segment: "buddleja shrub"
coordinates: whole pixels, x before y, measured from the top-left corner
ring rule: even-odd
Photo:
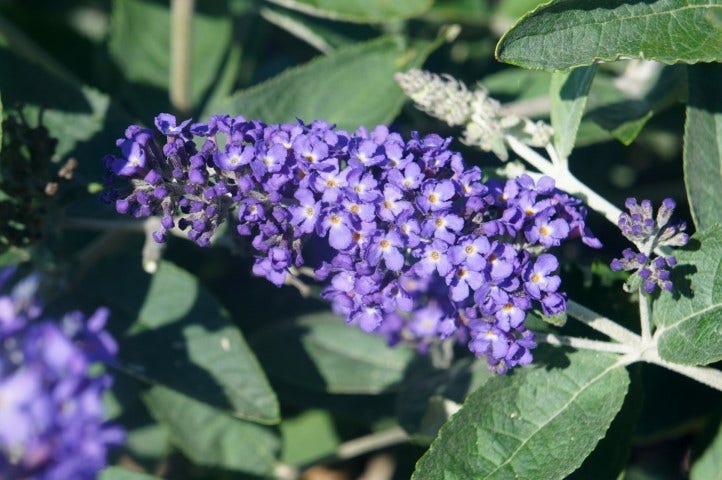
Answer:
[[[721,87],[722,5],[670,0],[634,4],[565,0],[542,5],[520,17],[497,43],[496,57],[519,68],[475,70],[491,31],[521,15],[536,2],[357,2],[198,5],[176,0],[169,6],[142,0],[116,0],[108,12],[91,3],[69,9],[63,28],[77,30],[102,59],[100,72],[78,64],[63,34],[54,46],[22,19],[24,11],[47,23],[57,11],[23,4],[0,6],[20,29],[0,21],[0,72],[0,92],[5,103],[0,158],[1,265],[23,264],[0,273],[0,479],[312,478],[337,463],[365,478],[647,478],[655,470],[696,479],[716,478],[722,445],[719,429],[722,345]],[[667,157],[682,138],[668,127],[676,112],[656,113],[686,100],[682,181],[662,182],[636,160],[643,156]],[[276,69],[281,47],[287,64],[302,63],[308,54],[289,33],[324,55],[236,94],[233,86]],[[628,191],[605,197],[572,173],[610,176]],[[347,23],[394,26],[399,34],[374,38],[377,29]],[[277,46],[259,41],[266,29],[281,27]],[[471,86],[447,72],[463,72],[482,80]],[[428,27],[461,22],[443,28],[437,38],[427,38]],[[77,85],[77,76],[108,93]],[[418,68],[438,48],[428,71]]]

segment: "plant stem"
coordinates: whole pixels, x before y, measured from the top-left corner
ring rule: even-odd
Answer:
[[[635,349],[630,345],[593,340],[584,338],[573,337],[557,335],[549,333],[536,338],[540,341],[555,346],[569,346],[578,349],[582,349],[589,350],[622,354],[627,354],[634,353]]]
[[[570,193],[583,197],[587,205],[594,210],[602,214],[607,220],[616,225],[622,210],[619,209],[579,180],[564,166],[564,161],[557,165],[542,156],[512,135],[505,135],[505,140],[512,150],[523,159],[544,174],[550,176],[555,179],[557,187]]]
[[[285,30],[292,35],[304,41],[317,50],[326,55],[332,53],[334,49],[323,37],[319,35],[302,23],[291,17],[281,14],[274,10],[264,7],[259,10],[260,16],[269,22]]]
[[[400,427],[395,427],[390,429],[363,436],[343,443],[337,447],[336,451],[332,454],[319,460],[313,462],[313,465],[328,464],[357,457],[373,451],[391,446],[408,441],[408,434]],[[277,480],[296,480],[302,476],[297,468],[283,463],[278,463],[275,468],[274,475]]]
[[[651,304],[648,297],[640,286],[639,293],[639,300],[640,322],[641,334],[643,347],[652,343],[651,318]]]
[[[188,116],[191,109],[191,100],[190,96],[191,82],[192,26],[193,22],[194,0],[171,0],[171,57],[169,89],[171,105],[179,115]]]
[[[630,356],[625,363],[629,364],[639,360],[658,365],[681,374],[722,392],[722,371],[713,368],[684,365],[669,362],[660,358],[656,345],[654,348],[649,348],[645,350],[640,354]]]
[[[641,342],[641,337],[630,330],[607,318],[571,300],[567,300],[567,310],[568,314],[597,331],[606,335],[610,338],[624,345],[638,347]]]
[[[395,427],[390,429],[374,433],[364,436],[342,443],[328,460],[343,460],[357,457],[366,453],[401,443],[406,442],[409,438],[407,433],[400,427]]]

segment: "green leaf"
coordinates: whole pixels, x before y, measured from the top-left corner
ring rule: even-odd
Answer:
[[[154,476],[132,471],[119,467],[109,467],[100,472],[99,480],[159,480],[159,478]]]
[[[722,480],[722,423],[719,423],[716,434],[710,444],[704,450],[694,463],[690,471],[690,480]]]
[[[398,113],[406,98],[392,77],[395,72],[419,66],[437,44],[421,43],[407,48],[402,39],[397,37],[383,37],[372,41],[353,45],[289,70],[270,80],[215,103],[207,109],[205,115],[223,113],[261,119],[266,123],[287,122],[300,118],[308,122],[318,118],[336,124],[343,129],[355,130],[361,125],[372,127],[378,124],[389,123]]]
[[[284,419],[280,426],[283,438],[283,454],[281,458],[282,462],[295,465],[307,464],[331,454],[340,443],[340,439],[335,427],[333,418],[328,411],[317,409],[305,411],[295,417]]]
[[[722,221],[722,146],[722,92],[719,87],[722,83],[722,64],[706,64],[689,66],[689,103],[687,107],[684,143],[684,176],[687,193],[693,219],[697,229],[701,230]]]
[[[428,11],[423,16],[424,20],[440,23],[459,23],[484,26],[489,22],[491,15],[491,9],[487,2],[480,2],[476,0],[436,0]]]
[[[241,333],[229,320],[219,304],[189,273],[168,262],[162,262],[158,271],[152,277],[141,270],[139,258],[117,257],[96,267],[94,274],[86,280],[86,291],[99,297],[95,303],[107,305],[113,313],[113,324],[117,326],[124,319],[126,323],[126,331],[119,339],[121,368],[126,372],[152,384],[159,384],[176,390],[215,407],[226,410],[238,417],[263,423],[276,423],[279,417],[278,402],[255,357],[247,345]]]
[[[549,92],[551,76],[550,73],[541,71],[526,71],[519,69],[504,69],[484,77],[481,82],[489,91],[491,95],[495,97],[508,98],[518,100],[531,99],[541,97],[547,97]]]
[[[559,155],[563,158],[568,158],[574,146],[577,132],[584,110],[589,90],[597,70],[597,65],[582,67],[565,72],[553,72],[550,89],[551,107],[551,123],[554,130],[554,145]]]
[[[272,3],[311,15],[330,19],[361,23],[381,23],[406,19],[420,14],[430,8],[433,0],[411,0],[399,1],[377,0],[267,0]]]
[[[111,18],[108,47],[110,55],[120,71],[114,73],[126,79],[131,85],[121,85],[120,94],[128,99],[135,109],[139,110],[144,117],[168,110],[168,93],[170,77],[171,39],[171,18],[170,9],[167,2],[156,2],[145,0],[114,0]],[[198,4],[193,14],[190,93],[191,105],[198,106],[217,80],[225,60],[230,53],[233,30],[233,19],[226,10],[223,2],[203,2],[207,5]]]
[[[608,429],[605,436],[597,445],[593,451],[584,461],[581,467],[573,472],[566,480],[609,479],[618,479],[628,463],[628,459],[631,449],[631,443],[643,406],[644,393],[642,388],[641,365],[638,364],[630,367],[630,386],[621,408]]]
[[[708,364],[722,359],[722,226],[716,225],[694,235],[685,249],[674,252],[679,264],[673,269],[671,279],[675,286],[675,293],[663,292],[654,304],[654,320],[658,327],[658,346],[660,357],[670,362],[684,364]]]
[[[526,15],[503,36],[497,46],[496,55],[499,60],[522,67],[551,70],[590,65],[596,61],[614,61],[622,57],[655,60],[670,64],[680,62],[692,63],[722,61],[722,28],[713,21],[713,14],[720,11],[722,6],[708,0],[659,0],[652,2],[630,2],[623,0],[604,1],[600,0],[558,0],[542,6]]]
[[[375,394],[389,390],[401,381],[407,366],[414,356],[414,350],[405,346],[388,347],[381,337],[367,334],[356,327],[348,326],[341,318],[330,313],[319,313],[304,316],[279,324],[252,337],[251,342],[269,376],[300,387],[336,393],[359,394]]]
[[[580,466],[605,432],[621,407],[630,380],[624,367],[615,356],[581,351],[566,354],[559,349],[551,349],[546,356],[538,352],[536,362],[542,364],[535,367],[518,369],[513,375],[493,378],[468,397],[460,411],[441,429],[437,438],[417,464],[413,479],[471,479],[541,478],[550,480],[564,477]]]
[[[143,395],[144,400],[154,417],[169,428],[172,442],[195,463],[202,465],[241,471],[259,475],[268,475],[273,471],[280,448],[280,439],[273,429],[234,418],[226,413],[162,386],[154,386]]]

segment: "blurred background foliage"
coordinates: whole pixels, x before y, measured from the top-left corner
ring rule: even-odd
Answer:
[[[45,210],[43,219],[26,218],[33,238],[3,246],[0,264],[29,259],[58,278],[57,303],[92,307],[106,303],[114,313],[112,329],[120,336],[123,365],[109,402],[117,419],[129,429],[129,443],[115,458],[120,465],[173,479],[254,478],[272,473],[278,451],[282,461],[301,468],[325,458],[324,465],[305,472],[308,479],[356,478],[381,457],[394,464],[393,478],[408,478],[437,427],[432,420],[434,401],[447,398],[458,402],[485,378],[485,366],[464,358],[451,374],[456,380],[442,388],[427,360],[402,347],[394,350],[328,318],[326,304],[289,287],[278,289],[251,274],[249,250],[240,242],[223,242],[205,251],[177,237],[170,240],[159,273],[150,278],[141,268],[142,234],[131,232],[98,233],[69,227],[78,219],[113,219],[114,212],[96,198],[103,171],[101,160],[131,121],[149,126],[157,112],[173,111],[169,99],[170,65],[170,8],[166,0],[85,1],[0,0],[0,93],[5,118],[48,133],[58,144],[23,153],[14,148],[16,127],[3,127],[3,159],[25,155],[49,181],[72,158],[78,165]],[[493,49],[501,36],[522,15],[542,2],[535,0],[416,0],[406,2],[279,0],[198,0],[194,17],[190,97],[192,117],[205,119],[212,113],[240,114],[270,122],[322,118],[348,129],[386,122],[405,134],[414,131],[452,136],[459,133],[413,108],[393,82],[392,73],[415,66],[451,75],[471,85],[481,81],[495,97],[534,118],[548,118],[550,72],[524,70],[496,62]],[[677,199],[679,214],[688,219],[681,160],[686,76],[685,67],[625,61],[601,65],[591,89],[576,148],[569,159],[573,173],[618,206],[630,195],[658,202],[667,196]],[[691,455],[705,447],[703,432],[717,428],[720,410],[719,394],[647,365],[641,368],[642,387],[630,393],[623,409],[627,425],[636,425],[626,479],[683,478]],[[571,298],[632,327],[637,309],[620,290],[625,277],[605,266],[626,245],[617,231],[598,214],[590,213],[590,225],[606,247],[597,253],[573,244],[563,247],[563,281]],[[416,441],[351,460],[327,457],[344,441],[398,424],[415,432]],[[496,158],[454,141],[454,147],[489,174],[501,165]],[[233,343],[235,356],[225,368],[204,353],[216,341]],[[619,443],[617,458],[605,473],[610,478],[624,470],[629,449]],[[233,365],[246,365],[250,376],[234,378]],[[452,23],[461,27],[457,37],[448,33]],[[177,416],[194,419],[185,428]]]

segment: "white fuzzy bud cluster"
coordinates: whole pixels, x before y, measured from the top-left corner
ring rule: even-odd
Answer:
[[[550,143],[553,131],[550,126],[544,122],[531,120],[527,118],[503,113],[499,102],[488,96],[487,90],[481,85],[477,85],[473,90],[469,90],[464,83],[448,75],[440,75],[416,69],[403,73],[397,73],[394,77],[402,89],[415,103],[419,109],[445,122],[451,126],[463,125],[462,142],[494,153],[502,160],[508,159],[505,136],[512,135],[525,144],[535,147],[544,147]]]

